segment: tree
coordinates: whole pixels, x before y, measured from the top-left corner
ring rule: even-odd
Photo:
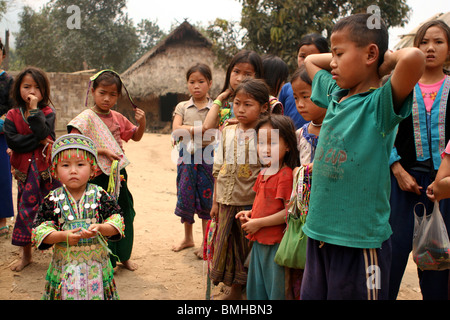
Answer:
[[[284,59],[293,70],[296,66],[296,56],[300,38],[304,35],[314,32],[330,36],[333,25],[342,17],[353,13],[366,12],[371,5],[377,5],[381,11],[381,15],[388,27],[397,26],[404,26],[408,19],[409,8],[404,0],[381,1],[377,0],[353,0],[349,1],[339,0],[239,0],[242,4],[242,13],[241,26],[248,31],[244,40],[247,48],[252,49],[260,53],[269,53],[277,55]]]
[[[238,22],[230,22],[226,20],[217,18],[212,25],[208,26],[206,30],[204,31],[207,38],[211,40],[213,44],[212,50],[216,55],[218,59],[218,64],[227,69],[229,63],[232,58],[243,46],[242,40],[243,36],[242,37],[243,30],[240,26]]]
[[[82,70],[86,68],[93,68],[98,69],[111,68],[121,72],[135,60],[139,44],[139,40],[132,22],[123,11],[127,0],[104,0],[100,1],[88,0],[52,0],[38,12],[34,12],[30,7],[25,7],[20,16],[20,30],[16,38],[17,55],[27,64],[38,66],[47,71],[61,71],[68,72]],[[79,28],[70,27],[71,19],[79,19]],[[68,11],[68,7],[79,8],[78,15],[76,11]]]
[[[7,1],[5,0],[0,0],[0,20],[6,12],[7,10]]]
[[[143,19],[137,26],[137,33],[139,37],[140,41],[140,46],[138,52],[138,57],[142,56],[158,43],[158,42],[167,35],[159,27],[155,22],[145,19]]]

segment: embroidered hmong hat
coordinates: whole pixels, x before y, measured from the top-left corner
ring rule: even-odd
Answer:
[[[64,150],[73,149],[81,150],[89,153],[93,155],[95,163],[97,162],[97,149],[93,141],[89,138],[83,135],[77,134],[67,134],[58,138],[53,144],[52,149],[51,162],[54,163],[55,157]]]

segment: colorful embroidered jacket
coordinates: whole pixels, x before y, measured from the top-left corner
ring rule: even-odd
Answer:
[[[67,230],[71,221],[83,221],[83,226],[79,225],[72,225],[70,229],[81,227],[87,228],[91,223],[109,223],[118,229],[119,233],[108,240],[117,241],[121,239],[124,233],[124,225],[121,209],[113,198],[102,188],[94,184],[88,184],[84,195],[77,205],[71,194],[62,187],[52,190],[44,200],[40,208],[34,224],[32,239],[33,244],[39,249],[44,250],[52,246],[44,243],[43,242],[44,238],[53,231],[58,231]]]
[[[55,111],[51,106],[46,106],[41,109],[38,109],[25,119],[20,108],[15,108],[8,111],[4,125],[4,132],[8,146],[14,151],[11,158],[11,164],[16,171],[17,178],[24,182],[32,159],[34,158],[41,176],[45,179],[49,179],[49,161],[46,157],[44,148],[46,146],[40,142],[47,138],[55,141]]]
[[[412,114],[400,123],[394,146],[396,147],[391,152],[390,164],[399,161],[405,169],[413,168],[417,162],[422,162],[430,159],[430,148],[431,150],[434,170],[438,170],[441,160],[441,155],[445,148],[446,144],[450,139],[450,76],[447,75],[436,97],[428,118],[419,84],[416,84],[413,101]]]

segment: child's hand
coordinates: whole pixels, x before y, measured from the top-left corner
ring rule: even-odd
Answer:
[[[436,200],[436,198],[433,190],[434,186],[434,182],[432,183],[427,187],[426,194],[431,201],[435,202]]]
[[[99,156],[100,154],[106,156],[110,161],[119,160],[122,158],[120,157],[122,156],[118,155],[109,149],[103,148],[99,148],[97,149]]]
[[[70,245],[76,245],[79,241],[82,238],[80,233],[79,233],[81,230],[81,228],[77,228],[75,229],[66,231],[66,235],[67,243]]]
[[[37,97],[35,95],[31,94],[29,94],[26,99],[26,103],[27,103],[28,110],[35,109],[37,109],[37,105],[39,101]]]
[[[395,62],[392,55],[392,51],[388,49],[384,55],[384,60],[381,66],[379,67],[378,72],[380,78],[390,74],[394,68],[395,66]]]
[[[86,229],[82,229],[81,234],[80,232],[81,238],[86,239],[92,238],[94,237],[100,232],[101,226],[100,224],[92,224],[88,227],[87,231]]]
[[[135,119],[137,123],[141,126],[145,127],[146,125],[146,120],[145,113],[142,109],[138,108],[135,108]]]
[[[228,88],[217,97],[217,100],[219,100],[223,102],[225,100],[229,97],[230,97],[231,93],[232,93],[232,89],[230,88]]]
[[[42,140],[41,139],[40,144],[44,145],[48,144],[52,144],[54,142],[49,138],[47,138]]]
[[[218,221],[218,203],[215,201],[213,201],[213,204],[210,212],[210,216],[212,220],[214,220]]]
[[[247,222],[241,225],[242,229],[248,234],[253,234],[260,230],[262,226],[260,225],[259,220],[261,219],[249,219]]]
[[[240,211],[240,212],[236,214],[235,218],[240,220],[241,225],[245,223],[250,220],[251,214],[251,210],[243,210],[245,211]]]
[[[311,174],[312,174],[313,170],[313,162],[312,162],[308,164],[304,164],[303,167],[307,168],[308,166],[308,173]]]

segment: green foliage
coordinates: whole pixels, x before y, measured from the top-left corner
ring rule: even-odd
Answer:
[[[212,41],[213,45],[212,50],[216,55],[218,59],[218,64],[226,69],[229,63],[232,58],[242,47],[241,37],[242,29],[237,22],[230,22],[226,20],[217,18],[212,25],[207,28],[205,32],[207,37]]]
[[[156,46],[160,40],[166,36],[166,34],[159,27],[155,22],[145,19],[137,24],[137,33],[139,37],[140,41],[140,46],[138,52],[138,58],[144,54],[149,51],[152,47]]]
[[[262,54],[269,53],[277,55],[286,61],[293,71],[296,67],[296,58],[299,42],[302,36],[313,32],[330,36],[333,25],[342,17],[353,13],[366,12],[371,5],[377,5],[381,11],[381,15],[388,27],[395,26],[403,26],[407,21],[407,15],[410,9],[404,0],[381,1],[377,0],[354,0],[350,1],[336,0],[239,0],[242,4],[242,15],[241,26],[248,31],[244,40],[246,47]]]
[[[120,72],[124,70],[137,58],[137,52],[140,42],[136,30],[131,20],[123,12],[126,2],[125,0],[105,0],[101,1],[87,0],[52,0],[39,12],[35,12],[29,7],[25,7],[20,16],[20,29],[16,38],[17,56],[27,65],[34,65],[42,68],[47,71],[59,71],[70,72],[82,70],[86,68],[93,68],[97,69],[112,68]],[[67,8],[73,5],[80,7],[80,29],[69,29],[68,20],[74,13],[67,12]]]

